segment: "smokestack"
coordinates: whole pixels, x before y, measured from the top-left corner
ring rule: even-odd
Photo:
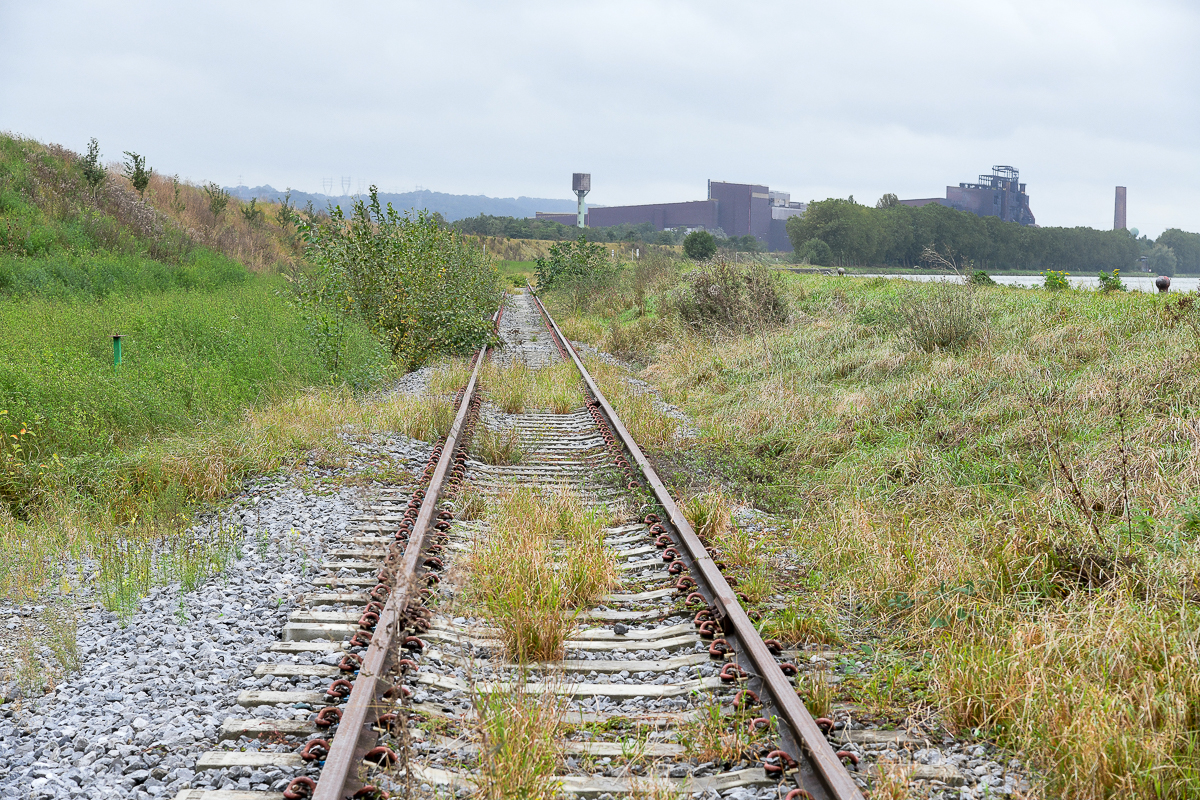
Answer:
[[[1126,187],[1117,185],[1115,195],[1114,230],[1123,230],[1127,228],[1126,207]]]

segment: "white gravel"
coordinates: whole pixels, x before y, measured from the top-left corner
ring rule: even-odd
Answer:
[[[78,640],[83,667],[43,698],[6,704],[0,712],[0,798],[167,798],[186,788],[282,789],[291,776],[274,769],[193,773],[198,754],[216,748],[218,728],[227,717],[262,716],[234,705],[239,691],[262,684],[252,675],[303,593],[312,590],[324,548],[335,546],[358,508],[364,489],[344,488],[325,494],[301,490],[299,476],[261,481],[247,488],[222,515],[227,526],[231,520],[243,529],[242,554],[229,568],[192,592],[181,595],[179,584],[155,588],[140,604],[129,625],[122,627],[116,615],[102,609],[86,590],[80,593],[81,615]],[[398,465],[418,466],[426,460],[430,446],[398,436],[377,436],[351,464],[350,472],[377,463],[378,454],[385,453]]]

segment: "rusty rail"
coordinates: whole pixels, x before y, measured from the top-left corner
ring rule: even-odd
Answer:
[[[848,772],[826,740],[823,733],[798,696],[750,619],[740,605],[733,591],[652,466],[586,369],[578,355],[545,308],[537,294],[529,287],[530,291],[540,311],[580,372],[588,389],[602,408],[612,428],[629,451],[687,550],[692,574],[700,578],[701,592],[707,594],[721,616],[726,635],[734,637],[743,655],[748,658],[775,708],[790,730],[792,740],[789,754],[803,766],[809,766],[830,800],[862,800],[862,795]]]
[[[802,703],[705,548],[649,462],[532,288],[528,289],[555,336],[560,349],[570,357],[611,426],[640,469],[687,552],[690,570],[722,619],[725,635],[748,661],[787,728],[782,730],[785,751],[800,763],[800,783],[815,800],[862,800],[862,795]],[[320,777],[311,795],[314,800],[343,800],[359,790],[358,769],[378,738],[373,726],[385,696],[392,688],[386,677],[392,666],[394,636],[405,628],[405,612],[418,597],[417,573],[443,486],[450,471],[489,348],[482,347],[427,489],[398,567],[394,571],[395,583],[380,616],[330,746]],[[817,779],[815,785],[804,779],[811,776]]]
[[[393,643],[397,633],[404,631],[406,611],[414,600],[419,601],[417,574],[441,491],[449,474],[478,382],[479,374],[488,352],[486,344],[478,352],[470,379],[464,391],[453,423],[422,501],[398,567],[394,571],[393,588],[382,611],[344,708],[318,781],[312,792],[312,800],[341,800],[359,790],[358,769],[379,738],[373,726],[384,701],[383,697],[392,687],[385,677],[390,670],[395,650]],[[493,323],[498,325],[503,309],[503,304],[493,317]]]

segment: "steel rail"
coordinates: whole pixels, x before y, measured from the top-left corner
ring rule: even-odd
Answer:
[[[381,707],[381,698],[391,687],[385,677],[393,651],[392,645],[397,632],[403,630],[405,624],[404,613],[417,594],[417,571],[442,488],[454,459],[459,437],[470,410],[480,371],[489,348],[485,345],[479,350],[471,376],[462,396],[457,413],[428,486],[399,565],[395,572],[394,586],[385,604],[347,701],[312,796],[312,800],[344,800],[348,785],[356,792],[357,770],[378,737],[372,726],[376,720],[371,712]],[[492,320],[498,322],[503,309],[502,305]]]
[[[707,585],[725,627],[730,628],[769,694],[773,704],[792,731],[828,795],[836,800],[862,800],[863,796],[790,683],[749,618],[741,607],[733,591],[652,466],[599,388],[574,349],[544,306],[541,300],[530,286],[530,292],[545,318],[575,364],[589,390],[600,405],[617,435],[633,457],[689,553],[693,569]]]

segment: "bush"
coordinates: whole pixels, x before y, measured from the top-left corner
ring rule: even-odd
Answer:
[[[547,256],[536,258],[535,267],[539,289],[550,289],[578,279],[589,279],[598,277],[609,271],[602,246],[587,241],[586,235],[581,235],[577,240],[557,243],[551,246]]]
[[[909,338],[918,348],[926,352],[960,349],[976,339],[983,328],[983,320],[976,303],[972,288],[946,284],[925,286],[918,290],[910,288],[901,299],[899,313],[908,329]]]
[[[796,258],[798,262],[819,266],[831,266],[833,259],[833,253],[829,245],[819,238],[812,238],[805,242],[796,252]]]
[[[1040,273],[1044,276],[1044,288],[1053,291],[1065,290],[1071,288],[1067,279],[1069,273],[1062,271],[1054,270],[1051,270]]]
[[[668,304],[684,323],[698,328],[714,327],[731,332],[747,332],[786,322],[788,307],[780,292],[778,278],[760,265],[735,265],[723,261],[695,270],[684,277],[684,283],[669,297]]]
[[[683,245],[684,252],[687,257],[697,261],[701,261],[709,259],[715,255],[717,248],[716,241],[712,234],[704,230],[697,230],[687,235],[684,240]]]
[[[994,286],[998,284],[990,277],[986,271],[982,270],[977,270],[969,277],[969,283],[974,286]]]
[[[330,219],[300,222],[316,270],[301,280],[299,297],[330,371],[340,372],[347,335],[354,319],[361,319],[390,350],[393,358],[408,369],[418,366],[436,354],[464,354],[481,346],[491,333],[490,316],[499,301],[499,274],[494,262],[483,250],[423,212],[413,218],[380,206],[376,189],[372,186],[369,203],[357,199],[349,218],[336,206]]]
[[[1110,275],[1102,270],[1099,274],[1099,280],[1101,291],[1107,292],[1118,291],[1126,291],[1127,287],[1124,285],[1119,276],[1120,269],[1117,269]]]

